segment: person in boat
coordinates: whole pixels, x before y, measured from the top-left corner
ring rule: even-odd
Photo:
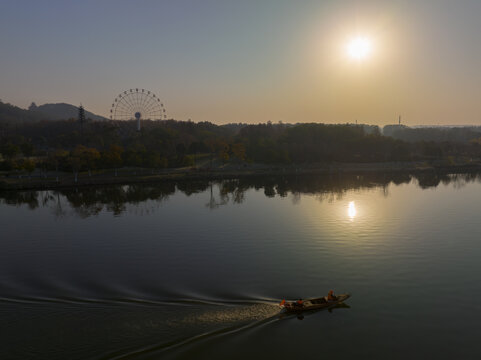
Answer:
[[[279,305],[288,309],[289,309],[292,307],[303,307],[304,305],[303,300],[301,299],[296,300],[298,301],[292,302],[287,302],[284,300],[281,301]]]
[[[328,294],[327,299],[329,301],[333,301],[337,300],[337,296],[335,296],[333,290],[330,290]]]

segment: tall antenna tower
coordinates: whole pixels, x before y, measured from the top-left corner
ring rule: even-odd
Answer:
[[[80,104],[78,116],[78,120],[80,124],[81,128],[81,133],[83,136],[83,125],[85,121],[85,111],[82,105],[83,104]]]
[[[401,125],[401,115],[399,115],[398,121],[398,125]]]

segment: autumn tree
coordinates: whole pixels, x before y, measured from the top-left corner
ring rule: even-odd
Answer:
[[[20,164],[21,168],[28,172],[29,174],[29,175],[35,170],[36,166],[36,162],[30,159],[23,159]]]
[[[20,148],[16,145],[9,142],[0,147],[0,151],[4,157],[8,159],[12,159],[17,156],[20,152]]]
[[[96,168],[98,160],[100,159],[100,154],[97,149],[93,148],[88,148],[79,144],[72,152],[72,157],[79,158],[80,168],[84,166],[88,169],[89,175],[91,177],[91,170]]]
[[[246,151],[245,147],[243,143],[235,143],[231,145],[231,150],[233,155],[238,159],[242,161],[244,161],[246,157]]]
[[[115,168],[115,176],[117,176],[117,171],[120,166],[122,166],[123,161],[122,160],[122,155],[124,151],[123,148],[117,145],[111,145],[110,148],[102,153],[102,157],[101,163],[102,161],[103,166],[110,168]]]

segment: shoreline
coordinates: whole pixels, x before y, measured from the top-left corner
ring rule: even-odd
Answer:
[[[198,168],[170,169],[166,170],[138,169],[121,169],[116,177],[114,170],[106,170],[88,175],[88,172],[79,173],[77,182],[73,173],[51,173],[30,175],[20,174],[11,174],[0,176],[0,191],[45,190],[79,187],[138,184],[143,183],[168,182],[206,180],[222,180],[238,178],[270,176],[324,175],[357,174],[378,172],[382,173],[419,173],[428,172],[451,173],[481,172],[481,164],[476,163],[457,165],[431,165],[424,163],[338,163],[334,164],[305,164],[297,166],[293,165],[273,165],[251,164],[247,166],[228,167],[212,169]]]

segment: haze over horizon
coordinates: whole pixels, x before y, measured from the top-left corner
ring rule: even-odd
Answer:
[[[396,122],[400,113],[405,125],[442,125],[481,124],[479,100],[481,93],[481,45],[479,41],[481,2],[473,0],[451,1],[444,0],[400,1],[322,1],[306,0],[295,2],[285,0],[242,1],[188,0],[166,1],[51,1],[45,2],[23,0],[0,4],[0,100],[25,108],[33,101],[38,104],[63,102],[77,105],[81,103],[90,111],[107,117],[113,100],[123,90],[137,87],[152,90],[165,104],[169,117],[180,120],[209,121],[219,124],[237,122],[257,123],[266,121],[343,123],[356,122],[382,125]],[[363,46],[364,39],[369,48],[352,51],[352,43]]]

